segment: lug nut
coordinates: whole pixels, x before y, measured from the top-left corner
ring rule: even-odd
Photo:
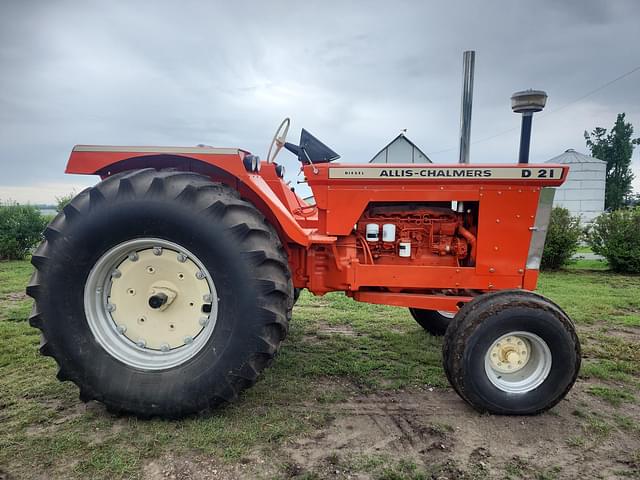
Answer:
[[[113,271],[111,275],[113,279],[114,278],[120,278],[122,274],[121,273],[120,271],[116,269],[116,270]]]
[[[108,312],[112,312],[116,310],[116,305],[111,303],[108,303],[106,306],[106,308]]]
[[[190,336],[185,336],[183,340],[184,344],[189,345],[189,344],[193,343],[193,338]]]
[[[136,343],[137,346],[141,348],[145,348],[146,346],[146,341],[143,339],[139,339]]]
[[[182,263],[186,262],[187,258],[186,254],[180,253],[177,255],[177,258],[178,262]]]
[[[128,259],[133,262],[137,261],[139,258],[138,254],[135,252],[128,254]]]
[[[207,325],[209,321],[209,318],[207,317],[201,317],[199,320],[199,324],[203,327]]]
[[[212,302],[213,298],[211,294],[206,294],[202,296],[203,300],[203,301],[208,303]]]
[[[127,327],[124,325],[118,325],[117,330],[119,334],[125,334],[127,330]]]
[[[204,272],[200,271],[196,272],[196,278],[201,280],[205,278],[205,276]]]
[[[163,352],[168,352],[170,349],[170,347],[168,343],[164,343],[160,345],[160,350]]]
[[[153,254],[157,256],[160,256],[162,253],[162,248],[160,247],[153,247]]]

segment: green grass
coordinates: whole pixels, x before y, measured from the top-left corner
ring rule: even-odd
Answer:
[[[568,438],[566,444],[572,447],[582,447],[586,444],[584,437],[578,435],[576,436],[572,436]]]
[[[563,271],[542,273],[538,285],[538,290],[561,305],[576,323],[591,324],[604,321],[611,323],[629,326],[640,326],[640,276],[620,275],[609,272],[604,266],[602,270],[590,269],[589,264],[595,261],[581,260]]]
[[[32,304],[31,299],[25,297],[24,292],[29,277],[32,271],[32,267],[29,262],[23,261],[0,261],[0,321],[4,320],[13,321],[21,321],[26,319],[29,313]]]
[[[589,387],[588,392],[593,395],[601,398],[614,406],[619,407],[624,402],[633,402],[635,399],[634,395],[625,389],[621,388],[615,388],[599,385],[594,385]]]
[[[532,465],[526,460],[516,456],[504,465],[505,479],[511,480],[522,479],[551,480],[557,479],[561,471],[560,467],[556,466],[549,467],[544,469],[540,469]]]
[[[328,423],[332,405],[344,401],[355,392],[448,387],[440,362],[441,339],[431,337],[415,324],[406,309],[360,304],[338,293],[316,298],[304,291],[295,310],[289,336],[272,367],[265,372],[261,380],[235,404],[215,412],[179,421],[139,421],[131,417],[112,417],[99,406],[79,403],[75,385],[57,382],[55,362],[38,354],[39,332],[26,323],[32,300],[21,295],[32,271],[28,261],[0,263],[0,472],[6,467],[17,478],[45,475],[69,478],[139,478],[144,463],[167,454],[203,454],[230,463],[239,462],[252,452],[261,451],[267,455],[284,441]],[[616,406],[635,402],[640,370],[640,350],[632,339],[612,335],[612,331],[640,326],[640,276],[612,275],[600,261],[598,269],[587,260],[580,260],[566,270],[540,274],[540,291],[563,306],[579,327],[585,358],[580,378],[598,380],[587,392]],[[372,478],[403,479],[429,478],[458,467],[445,463],[426,470],[409,462],[374,455],[350,460],[351,469],[370,473]],[[602,438],[615,429],[638,433],[636,422],[620,413],[609,419],[582,410],[576,417],[584,426],[584,435],[566,438],[567,444],[579,447],[580,439]],[[451,425],[433,424],[433,431],[451,432]],[[554,478],[555,469],[547,469],[537,478]],[[470,478],[484,478],[488,473],[479,467]],[[512,471],[524,468],[514,461]],[[306,472],[307,478],[314,478],[315,472]]]
[[[640,431],[640,426],[636,420],[628,416],[617,413],[613,415],[613,419],[616,425],[621,429],[625,431],[634,433]]]

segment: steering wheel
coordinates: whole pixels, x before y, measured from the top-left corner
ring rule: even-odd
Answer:
[[[267,163],[272,163],[275,159],[284,145],[286,140],[290,124],[290,120],[287,116],[282,122],[276,131],[273,138],[268,151],[267,158]],[[272,154],[272,149],[273,151],[273,157]]]

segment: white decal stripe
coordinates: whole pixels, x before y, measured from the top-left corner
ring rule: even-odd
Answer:
[[[521,179],[525,180],[544,179],[561,179],[563,168],[553,167],[533,167],[529,168],[519,167],[476,167],[458,167],[394,168],[380,167],[368,168],[346,167],[335,167],[329,169],[329,178],[338,179],[369,179],[392,180],[411,180],[474,179]]]
[[[164,147],[142,146],[112,146],[90,145],[78,145],[74,147],[73,151],[78,152],[115,152],[138,153],[158,153],[211,154],[221,154],[234,155],[239,153],[239,149],[229,148],[199,147]]]

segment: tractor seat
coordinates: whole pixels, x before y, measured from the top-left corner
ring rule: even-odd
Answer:
[[[287,142],[284,145],[286,149],[295,154],[298,158],[298,160],[304,164],[317,163],[327,163],[340,158],[340,155],[335,152],[307,131],[302,128],[299,145],[292,144]]]

